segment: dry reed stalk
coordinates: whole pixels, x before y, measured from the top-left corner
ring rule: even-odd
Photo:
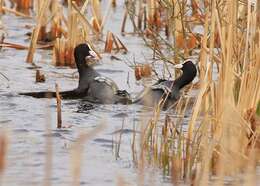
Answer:
[[[45,0],[47,1],[43,1],[43,3],[41,5],[37,19],[37,24],[35,28],[33,29],[32,36],[29,49],[26,60],[28,63],[32,63],[33,61],[33,56],[35,51],[38,38],[39,33],[42,25],[43,25],[44,20],[44,16],[47,10],[50,3],[50,0]]]
[[[79,136],[75,143],[73,145],[71,149],[71,161],[72,179],[72,185],[75,186],[80,186],[80,176],[82,164],[82,156],[84,148],[83,147],[84,143],[85,143],[91,139],[99,133],[105,128],[105,124],[103,123],[102,123],[99,125],[94,129],[89,132],[82,132]]]
[[[99,28],[102,22],[102,17],[101,10],[100,1],[98,0],[91,0],[91,5],[93,6],[91,6],[93,17],[98,20]]]
[[[199,4],[198,0],[191,0],[192,14],[192,16],[198,16],[199,14]]]
[[[77,15],[76,11],[72,8],[72,1],[70,0],[68,0],[68,39],[65,50],[65,58],[69,58],[68,59],[68,61],[65,59],[65,65],[75,63],[75,62],[71,60],[74,59],[73,56],[73,50],[76,44],[76,33],[78,25],[77,24]],[[74,3],[76,4],[75,1]]]
[[[125,121],[125,119],[123,119],[122,124],[122,126],[119,133],[119,138],[117,143],[116,144],[115,151],[116,161],[119,157],[120,159],[120,149],[122,138],[123,132]]]
[[[129,186],[129,185],[122,176],[117,176],[117,184],[115,185],[120,186]]]
[[[174,17],[175,17],[173,21],[174,27],[175,28],[173,32],[173,34],[172,32],[174,38],[178,38],[179,36],[179,34],[183,33],[184,35],[183,31],[182,22],[180,15],[181,9],[180,5],[179,0],[175,0],[173,1],[174,7],[173,5],[174,9]],[[174,61],[178,63],[178,59],[176,54],[174,60]],[[179,50],[180,49],[176,48],[175,52],[179,53]],[[186,45],[186,43],[183,44]],[[176,40],[175,43],[176,45]]]
[[[86,11],[89,1],[90,0],[85,0],[85,1],[80,11],[81,14],[84,14],[85,10]]]
[[[154,19],[155,19],[156,3],[156,1],[154,0],[148,0],[147,3],[147,18],[148,24],[150,27],[154,27],[153,26],[155,22]]]
[[[123,49],[125,53],[129,51],[128,50],[121,40],[116,36],[115,35],[116,43],[118,42],[119,46],[120,44],[120,49]]]
[[[88,28],[92,28],[90,29],[94,32],[92,33],[97,33],[93,27],[90,24],[87,19],[83,16],[81,12],[84,12],[87,4],[87,0],[84,4],[81,10],[82,11],[80,11],[75,2],[71,2],[71,0],[69,0],[68,3],[68,23],[67,21],[68,30],[67,34],[65,35],[66,39],[62,37],[56,39],[53,55],[53,58],[54,64],[62,66],[75,66],[75,61],[73,52],[76,45],[83,42],[87,40],[90,45],[100,58],[102,57],[96,51],[91,43],[88,38],[89,33]],[[58,16],[58,20],[59,28],[61,25],[61,13]],[[54,34],[61,36],[61,31],[63,30],[57,30]],[[81,26],[80,28],[80,20],[83,24],[82,28]]]
[[[94,17],[92,17],[91,22],[92,26],[98,34],[99,33],[101,32],[101,28],[100,24],[99,24],[97,19]]]
[[[236,47],[231,46],[237,43],[239,38],[234,35],[236,28],[232,25],[236,25],[236,10],[237,6],[236,2],[227,2],[228,15],[227,19],[230,23],[227,30],[223,28],[219,38],[225,38],[226,42],[222,42],[221,46],[223,51],[222,58],[223,62],[220,74],[220,82],[217,88],[216,95],[217,100],[216,105],[216,113],[217,123],[214,125],[222,126],[216,131],[215,129],[214,135],[216,139],[221,139],[221,148],[218,153],[222,156],[218,156],[218,167],[216,174],[223,180],[224,175],[233,173],[244,166],[245,159],[244,155],[246,147],[245,128],[247,125],[243,119],[242,114],[245,109],[255,107],[259,98],[259,89],[254,87],[259,87],[259,79],[255,76],[259,69],[258,63],[254,60],[255,62],[248,63],[248,60],[243,67],[253,70],[251,71],[246,70],[242,72],[241,80],[241,85],[239,91],[240,98],[237,104],[234,101],[233,91],[231,87],[235,86],[233,82],[237,74],[231,72],[234,71],[239,63],[234,63],[232,54],[236,48]],[[232,166],[228,167],[224,166],[227,157],[231,155],[230,151],[238,153],[232,158]],[[244,52],[255,55],[258,50],[259,46],[254,47],[255,50],[249,50],[246,45],[246,51]],[[252,41],[254,37],[249,37],[247,34],[245,41],[252,44],[255,42]],[[235,131],[241,131],[241,134],[235,136],[227,132],[230,131]],[[252,14],[250,10],[248,15],[250,18]],[[219,25],[218,16],[216,16],[217,20],[217,25]],[[247,27],[250,31],[252,24],[248,28],[248,23]],[[240,154],[242,158],[236,155]],[[249,17],[247,20],[252,21]],[[223,184],[220,181],[219,184]]]
[[[191,144],[193,136],[193,134],[195,127],[196,121],[199,115],[200,111],[200,106],[202,105],[203,97],[206,93],[207,90],[209,86],[207,79],[204,79],[201,85],[202,85],[195,104],[193,108],[193,112],[191,118],[189,122],[188,129],[186,147],[186,151],[185,168],[185,177],[190,175],[190,164],[191,156],[190,152]],[[207,65],[207,73],[210,69],[209,68],[209,65]]]
[[[112,4],[111,2],[113,8],[117,7],[116,6],[116,0],[111,0]]]
[[[55,84],[56,94],[57,110],[57,127],[59,130],[62,126],[62,122],[61,111],[61,100],[59,88],[59,85],[57,83]]]
[[[0,46],[5,47],[13,48],[19,50],[20,50],[29,49],[27,48],[29,47],[18,44],[16,44],[8,42],[2,42],[0,45]]]
[[[126,52],[128,51],[126,47],[117,36],[115,36],[112,32],[108,31],[106,37],[105,47],[104,51],[110,53],[111,53],[114,48],[113,47],[114,44],[118,53],[119,51],[119,50],[123,49],[125,53]]]
[[[17,0],[16,3],[17,4],[16,9],[18,11],[20,11],[26,14],[29,14],[30,9],[32,6],[32,1],[30,0]]]
[[[141,0],[139,1],[138,2],[138,14],[137,23],[137,27],[140,31],[142,29],[142,25],[144,16],[144,10],[143,1]]]
[[[78,13],[80,19],[86,26],[87,27],[95,34],[96,34],[97,37],[99,33],[93,28],[91,24],[86,18],[83,14],[79,13],[81,12],[77,6],[74,2],[72,2],[72,6],[74,10]]]
[[[120,45],[117,41],[116,36],[115,38],[114,34],[112,34],[112,38],[115,44],[116,48],[116,52],[119,52],[120,48],[121,50]]]
[[[3,8],[4,4],[4,0],[0,0],[0,15],[4,13],[4,9]]]
[[[133,134],[131,147],[132,153],[132,159],[134,163],[135,166],[139,165],[138,164],[137,152],[136,147],[136,126],[134,122],[133,125]]]
[[[65,66],[65,60],[66,60],[65,58],[66,54],[65,56],[66,51],[65,46],[65,41],[66,40],[57,38],[54,45],[53,50],[53,61],[56,66]]]
[[[105,52],[111,53],[112,52],[114,40],[113,41],[112,33],[110,32],[108,32],[106,38],[105,48]]]
[[[202,39],[202,48],[200,52],[200,61],[199,65],[200,71],[200,81],[203,81],[204,78],[206,73],[207,55],[207,53],[205,49],[207,48],[207,39],[209,20],[208,18],[209,16],[207,13],[206,16],[204,27],[204,33]]]
[[[126,19],[127,21],[128,14],[127,10],[125,10],[122,23],[121,28],[121,34],[124,35],[125,33]]]
[[[139,65],[135,67],[135,74],[136,80],[139,80],[143,78],[141,77],[150,77],[152,73],[152,69],[150,65],[148,64],[144,64],[146,65]]]
[[[61,97],[59,93],[59,88],[58,84],[55,84],[56,94],[57,109],[57,128],[62,128],[62,120],[61,105]]]
[[[197,45],[197,43],[196,45],[197,40],[195,36],[191,34],[186,34],[186,39],[185,36],[182,34],[178,34],[178,35],[175,42],[176,42],[175,45],[175,47],[182,49],[185,49],[190,51],[194,49]]]
[[[39,31],[38,38],[37,40],[40,41],[44,41],[46,37],[47,33],[45,24],[44,26],[41,26]]]
[[[51,23],[51,37],[52,39],[57,38],[61,38],[62,34],[63,34],[65,38],[66,36],[66,35],[63,29],[62,28],[62,8],[60,4],[59,5],[58,1],[54,0],[53,2],[52,0],[51,8],[51,12],[53,16]]]
[[[210,29],[212,33],[213,33],[215,34],[211,36],[210,41],[209,47],[210,47],[209,59],[210,61],[210,69],[212,69],[214,57],[213,55],[214,53],[214,49],[216,45],[214,44],[216,40],[215,39],[216,33],[215,35],[216,31],[216,15],[215,11],[216,7],[216,1],[214,0],[212,2],[212,7],[211,7],[213,11],[212,10],[211,20],[211,24]],[[208,81],[211,81],[212,79],[212,71],[213,70],[209,71],[208,76]],[[218,44],[217,42],[216,44]]]
[[[16,10],[8,8],[8,7],[3,6],[2,9],[3,11],[11,13],[16,15],[19,16],[27,18],[31,18],[33,17],[27,14],[25,14]]]
[[[250,5],[243,5],[248,7],[248,12],[245,17],[247,20],[246,24],[241,27],[238,23],[238,4],[241,2],[233,1],[224,1],[220,6],[218,1],[212,1],[211,4],[205,1],[206,19],[204,25],[204,35],[202,43],[201,57],[199,63],[202,73],[200,77],[201,88],[195,104],[188,128],[188,134],[178,131],[172,136],[173,132],[169,132],[172,125],[170,121],[165,122],[162,130],[162,134],[158,134],[157,123],[159,110],[155,110],[155,115],[151,120],[145,132],[144,141],[141,142],[143,150],[141,153],[147,156],[151,164],[161,166],[166,173],[169,167],[182,173],[181,176],[177,174],[173,176],[173,182],[184,176],[187,180],[192,181],[196,185],[206,185],[211,182],[210,177],[212,173],[217,176],[217,181],[214,181],[215,185],[223,185],[225,176],[234,175],[239,175],[244,170],[248,171],[241,177],[248,183],[253,183],[255,171],[255,147],[250,145],[250,153],[248,153],[248,144],[252,142],[252,138],[248,139],[248,130],[254,138],[259,135],[250,124],[244,118],[244,111],[251,108],[255,108],[259,104],[260,96],[260,80],[259,76],[260,62],[260,41],[256,39],[260,34],[259,30],[256,30],[257,25],[256,12],[260,10]],[[171,156],[170,152],[175,150],[171,146],[172,139],[178,139],[178,155]],[[212,81],[213,64],[217,64],[219,68],[218,77],[217,81]],[[216,45],[215,40],[217,34],[221,45]],[[181,101],[177,105],[178,113],[181,113],[180,109],[182,104]],[[236,103],[234,90],[237,92],[238,98]],[[168,157],[175,157],[171,160],[175,165],[170,162]],[[179,32],[185,35],[185,29]],[[235,82],[238,82],[238,88],[235,88]],[[234,180],[234,183],[241,183],[238,180]],[[246,33],[240,32],[245,29]],[[191,169],[196,167],[195,172]],[[184,162],[180,160],[185,157]],[[225,165],[229,162],[229,166]]]
[[[91,0],[91,6],[92,4],[91,8],[93,17],[92,18],[92,26],[96,31],[98,33],[102,32],[101,31],[102,18],[101,13],[100,2],[97,0]]]
[[[13,48],[19,50],[25,50],[29,49],[29,47],[18,44],[7,42],[2,42],[4,43],[0,43],[1,48],[2,47],[6,47]],[[38,49],[48,49],[52,47],[54,45],[52,44],[45,44],[47,45],[42,45],[35,47]]]
[[[0,177],[3,173],[5,168],[6,162],[7,151],[8,143],[7,135],[3,132],[1,132],[0,135]]]
[[[77,6],[81,6],[83,4],[83,0],[73,0],[76,2]]]

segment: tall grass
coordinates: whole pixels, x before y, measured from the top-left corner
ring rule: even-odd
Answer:
[[[145,153],[148,158],[144,161],[162,168],[164,173],[171,175],[174,184],[181,180],[197,185],[207,185],[212,184],[223,185],[227,177],[232,178],[233,183],[242,183],[249,185],[256,183],[255,172],[259,147],[257,147],[259,127],[259,119],[256,115],[257,105],[260,99],[260,66],[259,17],[259,5],[237,1],[223,1],[219,0],[203,1],[199,5],[198,1],[185,2],[176,0],[172,1],[163,0],[159,2],[151,0],[147,2],[148,14],[147,19],[153,20],[158,7],[164,7],[164,16],[159,19],[164,19],[165,24],[172,23],[167,26],[173,43],[163,39],[162,32],[155,32],[152,27],[152,33],[155,37],[149,38],[153,40],[158,39],[162,45],[158,49],[161,58],[168,62],[178,63],[180,57],[187,57],[187,35],[195,35],[191,29],[198,24],[203,26],[204,34],[198,38],[200,42],[199,59],[198,59],[200,87],[196,100],[192,109],[192,114],[189,120],[187,132],[183,131],[182,120],[172,118],[166,116],[164,125],[160,126],[158,120],[160,110],[156,109],[154,116],[149,122],[144,132],[141,155]],[[173,50],[173,59],[165,58],[162,48],[164,44]],[[187,107],[185,106],[177,110],[177,115],[183,115]],[[179,34],[184,38],[184,45],[180,45]],[[187,100],[182,99],[177,103],[187,105]],[[255,123],[248,119],[249,112],[254,119]],[[190,22],[189,20],[198,20],[199,16],[199,23]],[[188,10],[193,11],[191,15]],[[213,75],[217,77],[216,81]]]
[[[161,115],[160,105],[164,100],[154,109],[154,115],[141,131],[140,148],[137,148],[137,134],[133,133],[132,147],[134,164],[138,166],[139,177],[138,182],[141,186],[144,181],[144,171],[147,164],[161,168],[164,174],[170,176],[173,183],[185,182],[195,185],[224,185],[227,177],[234,184],[252,185],[256,183],[256,165],[258,161],[260,144],[259,136],[260,128],[260,23],[260,1],[254,4],[250,2],[217,0],[207,1],[153,0],[142,0],[138,1],[128,0],[127,2],[121,30],[126,35],[125,26],[129,16],[135,34],[143,38],[145,42],[154,52],[154,57],[169,63],[177,63],[193,55],[198,56],[199,80],[199,89],[195,100],[182,96],[175,106],[165,117],[163,123],[159,122]],[[55,65],[74,65],[73,49],[79,42],[88,41],[94,51],[95,49],[91,41],[101,38],[104,25],[110,12],[111,6],[115,6],[116,1],[110,0],[104,17],[101,13],[100,1],[96,0],[76,1],[68,0],[68,17],[63,16],[63,6],[57,1],[37,1],[35,6],[37,23],[33,30],[27,61],[32,62],[37,43],[47,33],[45,29],[47,25],[51,25],[51,34],[54,39],[53,53]],[[73,185],[79,185],[83,149],[80,146],[103,129],[102,125],[90,133],[81,135],[72,148],[72,165]],[[0,135],[0,174],[4,171],[7,141],[5,136]],[[112,51],[114,42],[117,49],[126,48],[120,40],[109,31],[110,46],[108,51]],[[47,148],[48,154],[46,161],[50,163],[46,165],[46,181],[51,176],[47,169],[51,167],[51,149]],[[91,21],[84,16],[85,9],[90,6],[92,17]],[[200,25],[203,29],[203,34],[194,33],[194,28]],[[31,1],[20,1],[28,10],[31,5]],[[192,114],[187,122],[183,116],[192,110]],[[120,143],[116,148],[116,156],[120,156]],[[3,2],[0,0],[0,13],[4,11]],[[138,68],[138,79],[145,74]],[[187,90],[188,94],[196,87],[192,85]],[[45,19],[46,13],[50,19],[49,23]],[[47,146],[51,147],[51,141],[47,140]],[[180,117],[171,117],[172,113]],[[123,181],[119,179],[119,184],[123,185]],[[121,141],[121,132],[118,140]],[[51,185],[47,181],[45,185]],[[50,132],[47,126],[47,132]]]

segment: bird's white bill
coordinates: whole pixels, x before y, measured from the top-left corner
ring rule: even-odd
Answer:
[[[88,59],[97,60],[98,58],[97,54],[93,51],[91,49],[89,52],[90,55],[86,56],[85,59],[88,60]]]
[[[175,67],[173,68],[181,69],[183,66],[183,64],[178,64],[173,66]]]
[[[98,58],[97,54],[92,50],[89,51],[89,52],[91,56],[95,57],[93,58]]]

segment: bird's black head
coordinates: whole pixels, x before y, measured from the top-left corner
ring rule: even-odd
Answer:
[[[197,73],[197,70],[195,64],[190,60],[186,60],[182,65],[182,66],[181,70],[184,72],[186,72],[190,74],[190,75],[195,77]]]
[[[183,63],[175,65],[175,68],[177,68],[181,69],[183,73],[175,82],[177,85],[178,83],[179,88],[183,88],[182,87],[188,84],[195,78],[197,74],[197,70],[195,65],[191,60],[187,60],[183,62]]]
[[[91,49],[89,45],[85,43],[80,43],[82,44],[77,45],[74,50],[74,56],[75,60],[78,70],[80,70],[84,67],[87,67],[86,59],[88,58],[95,57],[94,54],[95,54]]]

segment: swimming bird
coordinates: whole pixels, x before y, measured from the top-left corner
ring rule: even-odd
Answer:
[[[110,104],[114,104],[119,103],[126,104],[131,103],[131,98],[127,91],[123,90],[120,90],[114,81],[106,77],[101,76],[95,69],[91,67],[88,63],[91,58],[95,58],[96,56],[95,52],[90,48],[88,44],[83,43],[76,46],[74,50],[74,56],[79,75],[79,80],[78,87],[74,90],[59,92],[63,99],[83,99],[93,103]],[[37,92],[19,93],[22,95],[31,96],[37,98],[49,98],[56,97],[56,92],[45,91],[43,92]]]
[[[180,92],[182,88],[192,82],[195,77],[196,77],[197,71],[195,64],[190,60],[187,60],[183,62],[183,63],[175,65],[174,67],[182,70],[182,75],[177,78],[178,79],[172,80],[168,80],[162,79],[158,80],[155,84],[150,87],[147,88],[139,94],[135,100],[133,100],[133,103],[136,103],[152,107],[156,105],[162,100],[164,99],[164,102],[163,107],[166,108],[173,105],[180,97]]]

